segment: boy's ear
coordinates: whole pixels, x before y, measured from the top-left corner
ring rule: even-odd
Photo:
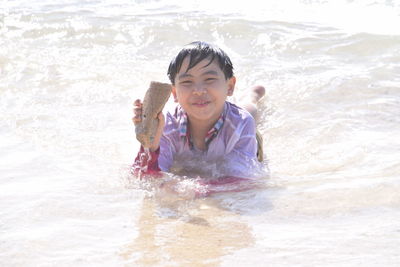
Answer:
[[[172,94],[174,98],[174,102],[177,103],[178,103],[178,100],[176,92],[176,88],[173,84],[172,86]]]
[[[228,96],[232,96],[234,91],[236,81],[236,77],[234,76],[230,78],[228,82],[228,89],[227,94]]]

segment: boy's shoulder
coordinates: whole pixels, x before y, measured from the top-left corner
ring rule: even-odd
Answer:
[[[226,100],[225,117],[226,120],[230,120],[234,123],[239,123],[248,121],[253,123],[255,124],[253,116],[246,110]]]
[[[249,134],[251,135],[255,133],[256,124],[254,119],[250,113],[246,110],[230,102],[226,101],[225,116],[224,124],[222,128],[222,132],[224,136],[229,136],[231,137],[236,136],[240,136]]]

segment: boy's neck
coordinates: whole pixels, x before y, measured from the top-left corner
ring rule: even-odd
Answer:
[[[196,133],[202,133],[204,136],[205,137],[210,129],[214,126],[218,119],[219,118],[208,121],[201,121],[189,118],[188,117],[189,124],[190,130],[191,128],[191,133],[192,135]]]
[[[218,117],[210,119],[211,120],[197,120],[193,118],[188,117],[188,125],[190,129],[190,135],[192,140],[195,147],[202,150],[206,150],[206,147],[205,140],[208,133],[214,126],[217,122],[221,114],[222,114],[223,110],[222,110]]]
[[[190,137],[195,147],[201,150],[206,150],[206,145],[205,141],[207,134],[211,128],[215,125],[216,121],[198,121],[189,119]]]

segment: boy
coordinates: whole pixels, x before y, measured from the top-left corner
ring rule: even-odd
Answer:
[[[193,42],[184,47],[171,62],[168,71],[168,75],[172,85],[172,95],[178,104],[174,112],[166,114],[166,120],[161,112],[158,116],[160,123],[154,142],[150,148],[151,154],[151,159],[148,163],[148,173],[153,173],[161,170],[191,176],[198,175],[202,177],[246,177],[253,176],[254,169],[260,169],[261,165],[257,158],[257,147],[255,118],[257,110],[255,106],[260,98],[264,95],[265,89],[261,86],[252,87],[250,103],[246,104],[247,111],[227,101],[227,97],[233,94],[236,81],[231,61],[224,51],[219,48],[204,42]],[[135,125],[141,121],[142,102],[138,99],[134,104],[134,120]],[[139,154],[135,161],[135,165],[139,165]]]

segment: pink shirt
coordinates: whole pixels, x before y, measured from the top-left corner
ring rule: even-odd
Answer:
[[[166,123],[160,143],[160,148],[158,151],[151,153],[152,158],[148,170],[151,172],[159,170],[192,177],[198,175],[202,177],[220,177],[225,176],[244,177],[249,178],[257,176],[262,170],[262,165],[257,159],[256,152],[257,154],[256,128],[255,121],[249,112],[229,102],[225,102],[223,114],[214,127],[212,136],[205,151],[201,151],[191,144],[190,139],[186,134],[186,130],[187,122],[185,114],[180,106],[172,113],[168,112],[166,116]]]

